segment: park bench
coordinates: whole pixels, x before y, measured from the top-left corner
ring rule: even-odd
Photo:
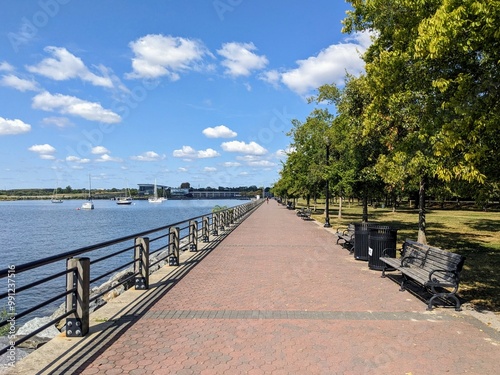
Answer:
[[[297,210],[296,214],[304,220],[309,220],[311,217],[312,212],[310,208],[302,208],[298,210]]]
[[[338,228],[336,233],[337,237],[337,240],[336,242],[338,245],[340,240],[344,241],[341,244],[343,248],[347,248],[352,254],[354,247],[354,238],[355,228],[354,224],[348,224],[347,228],[343,229],[342,228]]]
[[[432,294],[432,296],[429,300],[427,310],[432,310],[433,301],[437,298],[452,298],[455,302],[455,311],[461,311],[461,303],[456,295],[460,281],[460,274],[462,270],[465,259],[462,255],[457,254],[409,240],[406,240],[403,245],[400,258],[387,257],[383,253],[380,259],[384,264],[381,277],[385,277],[387,271],[400,271],[403,277],[401,284],[400,290],[404,292],[406,283],[411,280],[415,281]]]

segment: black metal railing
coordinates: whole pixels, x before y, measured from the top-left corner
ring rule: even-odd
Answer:
[[[0,356],[46,329],[65,319],[66,337],[82,337],[88,333],[91,304],[98,305],[102,297],[121,285],[131,286],[135,284],[135,289],[146,290],[149,286],[149,276],[151,268],[164,262],[170,266],[180,266],[180,251],[197,252],[200,242],[210,242],[210,235],[217,236],[233,224],[241,221],[264,201],[258,200],[172,224],[85,247],[19,265],[12,265],[5,269],[0,270],[0,280],[7,279],[8,290],[0,295],[0,329],[9,339],[9,345],[0,349]],[[22,320],[55,306],[58,301],[60,305],[65,302],[65,311],[52,318],[49,322],[21,337],[16,336],[16,325]],[[35,294],[40,294],[43,301],[32,306],[19,308],[16,304],[22,294],[29,291]],[[96,285],[104,279],[119,272],[125,272],[125,277],[106,286],[106,282],[98,289]],[[18,281],[29,272],[30,281],[23,285]],[[47,266],[60,268],[57,272],[47,275]],[[65,268],[61,271],[62,261],[66,262]]]

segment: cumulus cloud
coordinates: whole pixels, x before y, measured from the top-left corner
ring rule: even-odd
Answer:
[[[216,151],[210,148],[209,148],[205,150],[201,150],[197,151],[197,157],[200,158],[212,158],[220,156],[220,154]]]
[[[47,77],[54,80],[61,81],[75,78],[79,78],[96,86],[100,86],[110,88],[114,86],[111,78],[107,76],[100,76],[93,73],[87,68],[81,59],[75,56],[65,49],[51,46],[49,46],[44,49],[47,53],[52,55],[52,57],[42,60],[39,64],[31,66],[27,66],[28,71]],[[99,67],[102,72],[107,70],[103,67]]]
[[[4,75],[0,81],[0,84],[4,86],[10,87],[22,92],[29,91],[38,91],[39,89],[38,85],[35,81],[23,79],[11,74],[8,75]]]
[[[0,117],[0,136],[7,135],[14,135],[26,133],[31,130],[31,125],[27,124],[22,121],[18,119],[11,120],[6,118]]]
[[[216,172],[217,170],[217,168],[213,167],[206,167],[202,170],[205,172],[212,173],[212,172]]]
[[[105,123],[117,123],[121,121],[121,117],[110,110],[105,109],[98,103],[86,101],[76,97],[59,94],[53,95],[46,91],[35,96],[32,101],[32,108],[48,111],[57,111],[63,114],[69,114],[81,117],[90,121],[97,121]]]
[[[85,164],[90,162],[90,159],[86,158],[82,158],[75,156],[69,156],[64,159],[68,162],[81,164]]]
[[[233,167],[237,167],[241,166],[241,163],[237,162],[224,162],[223,165],[225,167],[229,167],[227,168]]]
[[[202,42],[195,40],[180,37],[166,36],[159,34],[150,34],[128,44],[135,56],[132,60],[132,65],[133,71],[126,76],[129,78],[157,78],[166,76],[173,81],[180,79],[179,73],[192,70],[201,70],[203,66],[203,60],[205,56],[212,56]]]
[[[91,149],[91,153],[94,154],[98,154],[96,155],[103,154],[108,154],[109,152],[109,150],[102,146],[96,146]]]
[[[370,34],[366,32],[355,34],[353,38],[348,39],[342,43],[331,45],[318,53],[316,56],[312,56],[306,59],[297,61],[298,67],[279,73],[276,71],[271,71],[261,74],[258,78],[274,85],[280,82],[287,86],[291,90],[302,95],[323,85],[333,83],[340,85],[344,84],[344,79],[347,72],[353,75],[359,75],[364,69],[364,62],[361,57],[371,43]]]
[[[247,163],[249,166],[256,167],[273,167],[277,164],[267,160],[253,160],[255,161],[250,161]]]
[[[182,158],[187,160],[207,158],[212,158],[220,156],[218,152],[210,148],[203,150],[196,150],[190,146],[184,146],[180,149],[173,151],[173,156],[177,158]]]
[[[281,75],[279,71],[275,70],[271,70],[271,71],[262,72],[258,77],[259,79],[268,83],[275,87],[279,87],[279,84],[281,79]]]
[[[56,149],[52,146],[48,144],[37,144],[28,148],[29,151],[33,152],[38,154],[40,158],[50,160],[52,160],[56,158],[52,155],[56,152]]]
[[[232,138],[237,136],[237,133],[233,131],[224,125],[218,125],[220,126],[205,128],[202,132],[206,137],[211,138]]]
[[[120,158],[111,157],[111,156],[107,154],[103,154],[98,158],[95,160],[98,162],[121,162],[124,161]]]
[[[269,168],[274,167],[278,164],[269,160],[267,160],[268,158],[264,159],[261,155],[244,155],[242,156],[237,156],[236,159],[246,164],[247,166],[259,168]]]
[[[232,141],[228,142],[224,142],[221,146],[224,151],[229,152],[235,152],[242,153],[250,155],[263,155],[268,152],[266,149],[255,142],[246,143],[241,141]]]
[[[160,155],[157,153],[153,151],[149,151],[140,155],[134,156],[131,157],[132,160],[148,162],[158,161],[164,159],[166,155]]]
[[[268,59],[263,55],[259,56],[253,52],[258,48],[252,43],[240,43],[232,42],[223,44],[222,48],[216,51],[218,54],[225,58],[221,64],[226,68],[225,73],[232,77],[245,76],[249,76],[252,71],[263,69],[268,65]]]

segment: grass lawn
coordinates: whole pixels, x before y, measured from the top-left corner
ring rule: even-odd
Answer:
[[[458,294],[477,308],[483,308],[500,313],[500,212],[489,212],[466,210],[451,210],[429,209],[426,216],[427,236],[427,244],[464,255],[467,258],[461,276],[461,282]],[[369,221],[383,223],[398,228],[398,250],[406,238],[417,240],[418,224],[418,210],[401,207],[394,213],[389,209],[374,209],[369,206]],[[345,226],[349,223],[361,221],[362,208],[356,203],[349,206],[344,203],[341,220],[338,216],[338,205],[330,206],[330,222],[333,228]],[[324,222],[323,204],[317,204],[316,212],[311,216],[317,221]],[[299,202],[298,207],[304,206],[304,202]]]

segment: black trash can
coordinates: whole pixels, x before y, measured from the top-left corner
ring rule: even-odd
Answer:
[[[354,258],[358,260],[368,260],[369,256],[368,254],[369,242],[369,228],[377,224],[374,223],[362,222],[360,223],[354,223],[355,228],[354,243]]]
[[[383,270],[385,263],[379,260],[385,250],[385,255],[392,257],[396,257],[397,229],[388,226],[376,225],[369,228],[369,234],[368,265],[370,269],[379,270]]]

